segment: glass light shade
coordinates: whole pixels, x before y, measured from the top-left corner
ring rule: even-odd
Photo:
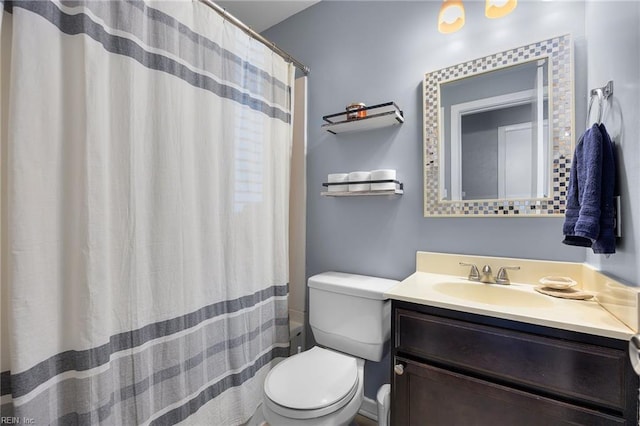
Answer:
[[[465,11],[461,0],[444,0],[438,16],[438,30],[442,33],[452,33],[462,28],[465,23]]]
[[[504,17],[510,13],[516,8],[517,4],[517,0],[486,0],[485,13],[486,17],[492,19]]]

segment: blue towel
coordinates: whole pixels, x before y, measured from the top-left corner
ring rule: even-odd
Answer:
[[[563,243],[576,246],[591,247],[595,253],[610,254],[615,252],[614,219],[613,199],[615,183],[615,164],[613,152],[613,145],[603,124],[595,124],[581,136],[577,145],[571,167],[563,232],[565,236]]]
[[[599,128],[602,135],[602,174],[601,197],[600,231],[597,238],[592,245],[593,252],[599,254],[611,254],[615,253],[615,210],[614,201],[616,174],[615,153],[614,151],[615,147],[604,125],[600,123]]]

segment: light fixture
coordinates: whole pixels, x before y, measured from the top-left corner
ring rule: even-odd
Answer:
[[[442,33],[452,33],[461,29],[465,23],[465,10],[461,0],[443,0],[438,17],[438,30]]]
[[[503,17],[509,14],[516,8],[517,4],[517,0],[486,0],[485,13],[486,17],[494,19]]]

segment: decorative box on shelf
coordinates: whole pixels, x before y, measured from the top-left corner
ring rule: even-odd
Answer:
[[[369,130],[384,127],[401,124],[404,122],[403,112],[399,108],[393,101],[385,103],[358,109],[356,114],[352,111],[346,111],[324,116],[323,119],[326,123],[321,127],[331,133],[336,134],[357,131]]]

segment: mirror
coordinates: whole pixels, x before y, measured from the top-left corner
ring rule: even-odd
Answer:
[[[442,200],[471,200],[521,198],[543,198],[549,196],[548,97],[548,57],[538,60],[494,70],[477,75],[440,83],[440,104],[439,127],[441,134],[441,146],[440,166],[444,176],[440,182],[440,196]]]
[[[565,194],[568,183],[568,170],[572,153],[573,113],[571,38],[566,35],[442,69],[425,75],[424,85],[425,131],[424,147],[425,165],[425,216],[564,215]]]

